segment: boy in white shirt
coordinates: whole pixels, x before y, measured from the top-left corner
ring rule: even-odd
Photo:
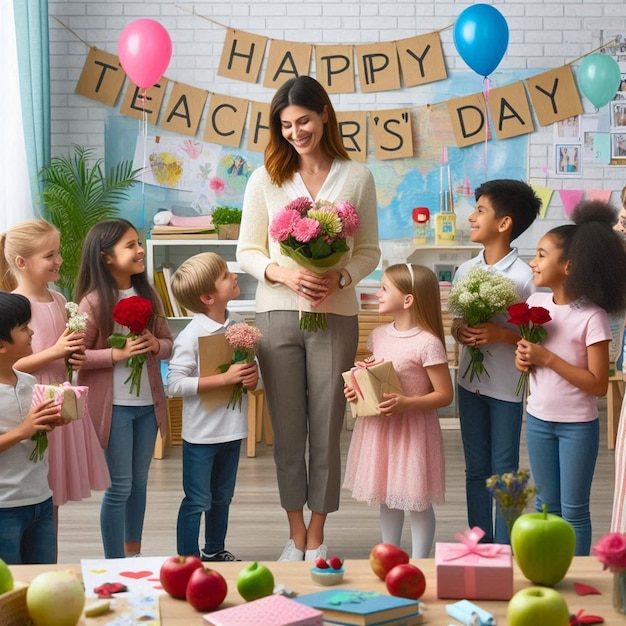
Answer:
[[[237,561],[236,557],[224,548],[230,503],[233,497],[242,439],[247,436],[247,402],[229,407],[225,405],[210,410],[205,407],[199,394],[241,382],[245,390],[255,390],[259,379],[257,362],[232,364],[224,373],[200,377],[199,366],[199,337],[222,333],[229,324],[245,321],[238,315],[227,310],[227,303],[240,294],[236,274],[229,271],[226,263],[219,255],[208,252],[195,255],[184,262],[172,276],[172,290],[177,300],[195,316],[176,338],[169,366],[168,391],[170,395],[183,397],[182,431],[183,445],[183,485],[185,496],[180,505],[177,526],[177,554],[198,556],[204,561]],[[205,511],[205,544],[203,549],[197,549],[201,518]]]
[[[52,494],[48,484],[48,465],[47,456],[37,461],[30,460],[36,443],[31,438],[38,432],[51,432],[55,426],[67,423],[61,417],[61,409],[50,400],[31,408],[35,376],[14,370],[14,364],[21,358],[32,354],[31,340],[33,333],[29,326],[31,311],[29,300],[21,295],[0,291],[0,408],[0,516],[0,556],[7,564],[48,564],[56,562],[56,535],[53,515]]]

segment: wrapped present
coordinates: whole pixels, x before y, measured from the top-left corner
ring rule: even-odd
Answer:
[[[357,403],[350,402],[350,405],[353,417],[359,417],[370,416],[379,414],[378,405],[384,400],[383,393],[403,393],[401,385],[391,361],[376,360],[372,361],[357,362],[351,370],[342,374],[346,384],[353,388],[357,395]]]
[[[35,384],[33,393],[32,406],[37,406],[50,399],[54,399],[56,405],[61,405],[61,414],[63,419],[70,420],[75,420],[83,418],[85,411],[85,407],[88,391],[88,387],[71,385],[70,383],[66,382],[59,384]]]
[[[501,544],[479,544],[480,539],[486,534],[480,528],[476,527],[462,533],[457,533],[456,537],[461,543],[435,543],[435,560],[438,598],[494,600],[509,600],[513,594],[513,576],[512,555],[510,546]]]

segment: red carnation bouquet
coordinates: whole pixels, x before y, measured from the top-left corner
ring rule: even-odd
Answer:
[[[254,327],[242,322],[229,325],[225,330],[224,336],[234,351],[232,357],[231,362],[223,365],[219,368],[221,372],[227,371],[232,364],[241,363],[249,363],[254,359],[256,347],[261,339],[262,335],[258,328]],[[227,408],[241,408],[242,398],[247,392],[242,383],[238,382],[234,386]]]
[[[543,325],[552,320],[548,310],[542,307],[530,307],[526,302],[520,302],[508,307],[507,311],[509,315],[508,323],[517,325],[522,338],[534,343],[540,343],[547,337],[547,332]],[[529,376],[529,372],[522,372],[518,381],[515,393],[518,395],[524,390]]]
[[[113,309],[113,318],[115,322],[122,326],[129,328],[130,332],[126,335],[114,333],[107,338],[107,343],[112,347],[122,349],[126,343],[127,339],[135,339],[146,329],[153,313],[152,303],[148,299],[138,296],[132,296],[120,300]],[[147,359],[146,353],[129,357],[126,364],[131,368],[131,373],[124,383],[130,382],[130,392],[138,396],[140,393],[142,368]]]

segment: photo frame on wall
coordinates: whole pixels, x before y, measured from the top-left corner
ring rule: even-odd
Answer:
[[[582,177],[582,144],[555,144],[555,175],[561,177]]]
[[[610,124],[612,128],[621,128],[626,129],[626,100],[617,99],[619,100],[614,100],[609,103],[610,107]]]
[[[580,116],[573,116],[559,121],[554,125],[555,133],[555,142],[564,143],[579,143],[581,140],[581,123]]]
[[[626,127],[624,132],[611,133],[611,159],[626,159]]]

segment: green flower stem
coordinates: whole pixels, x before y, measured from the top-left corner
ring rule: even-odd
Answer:
[[[316,332],[319,330],[327,330],[328,326],[326,313],[312,312],[303,312],[300,317],[299,326],[301,330],[312,332]]]
[[[38,431],[30,438],[35,442],[35,446],[30,456],[30,460],[33,462],[37,462],[43,459],[48,446],[47,431]]]

